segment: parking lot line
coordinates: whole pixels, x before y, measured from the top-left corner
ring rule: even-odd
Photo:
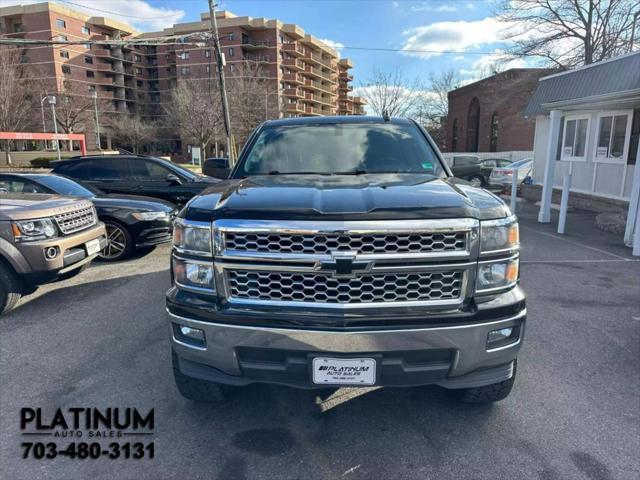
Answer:
[[[565,242],[571,244],[578,246],[614,257],[618,259],[627,261],[631,260],[616,254],[609,252],[605,250],[590,246],[577,242],[573,241],[561,236],[545,232],[542,232],[534,228],[524,225],[520,224],[520,228],[529,231],[545,236],[560,240]]]

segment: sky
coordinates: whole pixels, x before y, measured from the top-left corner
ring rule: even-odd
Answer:
[[[306,31],[338,48],[341,56],[351,58],[354,64],[355,86],[367,84],[375,67],[388,72],[399,68],[407,78],[419,78],[426,82],[431,74],[452,68],[459,72],[468,83],[488,72],[505,45],[501,38],[506,26],[496,19],[495,6],[499,0],[242,0],[219,0],[218,9],[225,9],[239,16],[276,18],[286,23],[296,23]],[[95,15],[115,17],[143,31],[155,31],[179,22],[198,20],[201,12],[207,11],[207,0],[55,0],[62,4]],[[0,0],[0,6],[22,3],[37,3],[37,0]],[[347,47],[395,49],[402,51],[376,51],[352,49]],[[462,53],[439,53],[412,52],[407,50],[454,51]],[[509,62],[508,67],[526,66],[522,60]]]

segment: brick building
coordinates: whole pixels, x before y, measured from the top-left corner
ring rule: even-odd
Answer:
[[[147,45],[103,46],[86,44],[29,46],[22,50],[22,62],[33,68],[33,76],[43,80],[43,89],[48,93],[72,91],[74,96],[91,100],[94,91],[99,99],[100,115],[134,113],[153,119],[163,115],[162,105],[169,101],[170,93],[180,82],[197,79],[215,79],[215,53],[209,44],[196,45],[178,43],[180,38],[190,39],[210,29],[209,13],[201,14],[201,21],[177,24],[160,32],[141,33],[122,23],[104,17],[90,16],[59,4],[46,2],[0,8],[0,37],[47,40],[92,41],[99,40],[156,39],[160,37],[175,36],[171,44]],[[347,59],[339,60],[337,52],[294,24],[285,24],[275,19],[239,17],[229,12],[216,12],[222,48],[226,60],[225,77],[232,79],[241,63],[254,62],[260,64],[268,85],[264,105],[265,117],[362,114],[364,103],[361,98],[350,96],[352,76],[348,73],[353,64]],[[94,147],[93,122],[87,122],[84,128],[90,148]],[[110,144],[108,129],[102,129],[102,145]]]
[[[446,151],[462,152],[528,151],[533,149],[535,119],[525,118],[523,113],[538,83],[538,79],[550,73],[550,69],[536,69],[514,68],[448,92],[448,101],[449,109],[447,121]]]

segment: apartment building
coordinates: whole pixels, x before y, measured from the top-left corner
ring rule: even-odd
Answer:
[[[147,40],[170,37],[171,41],[154,45],[101,46],[81,43],[77,45],[37,45],[23,48],[21,62],[28,64],[34,77],[43,80],[43,94],[68,91],[76,98],[89,100],[97,94],[100,115],[105,114],[103,122],[117,121],[117,114],[136,113],[153,120],[164,115],[163,104],[170,101],[170,94],[179,82],[197,80],[216,81],[215,54],[208,41],[198,41],[199,34],[210,31],[209,13],[201,14],[201,21],[177,24],[160,32],[138,32],[126,24],[100,16],[90,16],[57,3],[44,3],[0,7],[0,37],[43,40],[85,41],[138,39]],[[349,95],[353,78],[349,73],[352,63],[347,59],[339,59],[336,51],[294,24],[285,24],[275,19],[240,17],[226,11],[216,12],[222,48],[226,60],[225,75],[232,80],[247,61],[259,65],[268,88],[264,101],[264,118],[299,116],[362,114],[364,103],[361,98]],[[95,146],[94,125],[87,122],[84,128],[90,149]],[[110,145],[109,130],[102,125],[102,146]]]
[[[262,68],[262,75],[269,85],[268,93],[265,97],[265,118],[300,116],[363,114],[363,99],[349,95],[353,78],[347,71],[354,65],[347,59],[339,59],[338,52],[294,24],[285,24],[275,19],[240,17],[226,11],[216,12],[221,46],[226,62],[225,76],[231,80],[240,73],[241,64],[248,61],[258,63]],[[211,45],[201,46],[186,44],[151,47],[153,51],[148,60],[158,66],[152,71],[157,77],[156,101],[167,101],[166,96],[178,82],[215,78],[215,62]],[[200,21],[177,24],[161,31],[144,33],[138,38],[154,38],[172,36],[182,36],[193,41],[199,34],[210,30],[210,18],[208,13],[202,13]]]

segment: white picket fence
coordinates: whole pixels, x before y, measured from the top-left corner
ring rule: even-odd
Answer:
[[[475,156],[481,159],[487,159],[494,158],[510,160],[514,162],[520,160],[527,158],[533,158],[533,151],[508,151],[506,152],[443,152],[442,154],[446,161],[451,165],[452,158],[456,156]]]

